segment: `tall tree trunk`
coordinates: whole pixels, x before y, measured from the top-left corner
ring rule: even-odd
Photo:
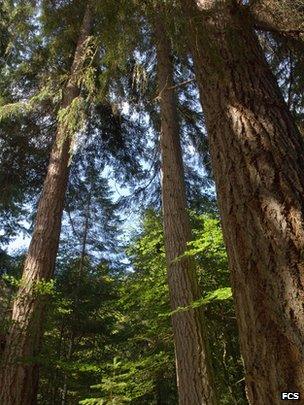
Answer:
[[[63,382],[62,394],[61,399],[61,405],[66,405],[68,397],[68,377],[67,373],[64,373]],[[74,332],[72,329],[71,335],[69,341],[68,352],[66,357],[66,361],[70,361],[72,357],[73,353],[74,343],[75,335],[74,337]]]
[[[204,11],[192,17],[189,11],[195,4],[189,0],[185,5],[200,95],[207,125],[212,161],[225,240],[231,268],[231,276],[239,328],[241,349],[246,371],[247,396],[251,404],[280,404],[280,392],[288,391],[304,392],[304,293],[303,289],[304,259],[304,177],[303,140],[294,122],[266,61],[254,31],[234,0],[213,1],[197,1]]]
[[[191,241],[191,229],[187,212],[183,165],[180,141],[180,132],[178,115],[173,87],[173,66],[171,54],[170,43],[160,19],[156,19],[155,24],[155,30],[158,67],[158,86],[161,114],[161,134],[160,138],[162,165],[162,194],[164,225],[165,242],[171,309],[175,310],[179,307],[189,306],[192,302],[200,297],[194,263],[188,258],[176,259],[185,252],[187,242]],[[176,358],[178,391],[180,404],[184,405],[215,404],[215,398],[206,340],[206,330],[203,319],[203,312],[199,309],[192,309],[175,313],[172,318]]]
[[[84,274],[84,269],[86,253],[87,243],[88,234],[90,226],[91,195],[91,190],[90,189],[85,209],[85,217],[83,223],[83,236],[82,240],[80,258],[78,272],[76,275],[75,302],[74,309],[72,315],[72,326],[71,335],[69,341],[68,354],[67,352],[66,360],[70,362],[72,359],[74,351],[74,342],[77,335],[77,330],[75,330],[75,325],[80,321],[79,316],[77,309],[81,306],[80,293],[80,289]],[[64,372],[62,394],[61,405],[66,405],[68,398],[68,374]],[[75,239],[78,235],[73,231]]]
[[[43,323],[46,299],[37,289],[37,283],[50,280],[53,274],[58,247],[64,201],[68,177],[68,167],[70,144],[71,140],[66,134],[64,126],[60,124],[57,129],[56,138],[51,154],[47,173],[38,207],[34,230],[24,267],[21,284],[13,305],[12,324],[9,333],[4,355],[4,361],[1,379],[0,403],[7,405],[31,405],[36,403],[39,367],[35,356],[39,355],[43,331]],[[79,94],[80,90],[77,83],[77,76],[84,63],[86,41],[91,29],[91,10],[87,7],[84,17],[71,70],[71,74],[63,95],[62,108],[67,108]]]

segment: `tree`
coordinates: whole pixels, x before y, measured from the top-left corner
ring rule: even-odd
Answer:
[[[81,276],[79,272],[81,263],[81,257],[71,259],[65,256],[65,261],[59,266],[60,274],[57,275],[54,289],[52,302],[48,309],[46,321],[46,331],[43,347],[40,358],[41,365],[40,370],[39,403],[47,405],[61,403],[78,404],[79,400],[91,394],[90,386],[99,383],[100,371],[107,359],[110,344],[114,344],[113,339],[113,332],[116,319],[116,303],[118,299],[118,279],[107,262],[103,261],[95,264],[88,258],[84,261]]]
[[[92,392],[96,397],[84,400],[83,404],[98,404],[102,399],[106,405],[124,400],[133,404],[149,404],[154,403],[174,405],[178,402],[175,367],[173,330],[170,321],[172,313],[169,302],[162,214],[149,210],[144,213],[138,229],[128,246],[127,252],[133,272],[121,273],[117,291],[118,297],[111,304],[111,309],[116,316],[112,336],[107,335],[106,351],[99,358],[99,366],[95,374],[100,383],[92,388],[99,391],[98,397]],[[199,283],[205,293],[195,304],[204,308],[212,358],[216,370],[215,383],[218,388],[219,404],[247,404],[243,387],[243,368],[238,347],[235,316],[229,285],[229,273],[226,254],[218,219],[208,212],[208,208],[204,206],[204,214],[199,215],[191,211],[191,222],[193,229],[193,238],[185,254],[197,260]]]
[[[303,41],[304,35],[304,26],[303,21],[304,13],[303,2],[300,0],[254,0],[249,2],[248,11],[252,18],[252,22],[256,28],[276,33],[287,38],[292,38],[298,41]]]
[[[18,100],[23,100],[29,97],[33,91],[39,91],[41,73],[45,59],[41,58],[40,40],[34,34],[36,21],[33,17],[33,2],[28,2],[27,6],[18,2],[3,1],[0,6],[1,20],[0,34],[1,38],[0,69],[0,149],[0,182],[2,189],[0,200],[1,232],[0,243],[6,245],[22,228],[21,221],[27,218],[30,222],[28,206],[36,203],[38,193],[41,189],[46,172],[47,162],[54,136],[53,121],[50,115],[46,120],[46,106],[30,112],[26,115],[21,113],[22,109],[20,103],[15,110],[15,116],[11,115],[14,103]]]
[[[108,181],[101,175],[104,164],[99,155],[99,148],[94,144],[94,136],[82,152],[75,157],[73,167],[71,168],[70,179],[66,199],[67,218],[63,222],[63,230],[60,243],[59,256],[61,265],[56,272],[61,284],[60,293],[65,292],[62,296],[71,302],[70,307],[71,313],[60,320],[60,340],[61,344],[60,355],[65,357],[67,369],[63,376],[61,388],[61,398],[62,405],[68,403],[70,395],[69,391],[74,379],[71,375],[75,355],[79,356],[81,343],[89,344],[89,337],[95,332],[98,338],[102,338],[106,332],[110,333],[106,326],[109,324],[110,310],[106,305],[113,295],[112,291],[108,291],[109,283],[115,292],[115,287],[111,285],[111,279],[110,258],[113,262],[119,246],[118,231],[119,218],[117,212],[119,205],[112,202],[112,194],[109,190]],[[54,400],[59,392],[54,385],[52,392]],[[58,381],[58,373],[56,369],[54,373]],[[64,353],[64,342],[66,347],[66,352]],[[109,310],[107,314],[103,307]],[[85,374],[85,367],[81,374]],[[90,371],[88,365],[86,372]],[[105,315],[101,316],[103,310]]]
[[[56,136],[51,154],[47,173],[39,203],[33,235],[25,263],[20,286],[14,302],[12,317],[12,323],[6,345],[4,355],[0,397],[2,402],[6,404],[30,404],[35,403],[36,399],[38,379],[38,366],[35,356],[39,353],[43,331],[43,322],[45,303],[46,299],[43,292],[39,291],[39,286],[49,281],[53,274],[60,233],[61,221],[69,170],[68,166],[70,153],[71,139],[68,133],[67,124],[59,123],[57,129]],[[91,8],[87,6],[84,16],[69,79],[64,90],[61,107],[66,110],[70,108],[79,95],[79,74],[84,65],[87,40],[91,30],[92,20]]]
[[[187,242],[191,241],[191,228],[187,212],[186,196],[184,180],[184,173],[180,137],[179,121],[174,91],[173,72],[173,66],[169,39],[167,38],[165,29],[160,19],[156,17],[154,25],[158,68],[158,88],[160,104],[161,129],[160,134],[162,169],[162,200],[167,267],[168,271],[168,280],[170,296],[170,304],[173,311],[180,307],[187,307],[200,297],[195,271],[194,261],[187,257],[180,257],[185,253]],[[180,404],[197,404],[206,403],[211,404],[215,403],[215,397],[208,351],[206,333],[202,311],[198,308],[192,308],[184,312],[177,312],[172,315],[172,321],[174,337],[177,373],[177,381]]]
[[[203,109],[207,125],[212,162],[225,240],[229,257],[240,338],[241,350],[245,365],[248,401],[254,404],[266,403],[279,404],[281,391],[303,391],[303,293],[302,281],[303,263],[304,213],[303,194],[304,186],[303,139],[296,126],[264,56],[253,28],[237,1],[229,0],[220,2],[199,0],[200,13],[191,14],[194,2],[184,3],[184,11],[189,22],[190,40]]]

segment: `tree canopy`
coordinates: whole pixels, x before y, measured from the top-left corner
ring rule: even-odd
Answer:
[[[23,394],[24,404],[186,404],[183,398],[177,324],[184,326],[184,339],[203,341],[206,374],[215,392],[205,402],[209,404],[258,404],[263,399],[275,404],[281,399],[273,396],[278,389],[300,391],[303,362],[300,351],[303,334],[300,309],[303,238],[303,155],[304,113],[304,1],[274,0],[125,1],[35,0],[31,1],[5,0],[0,5],[0,357],[3,376],[13,362],[10,378],[21,386],[32,385],[31,393],[22,388],[18,397],[0,384],[0,400],[19,405]],[[278,359],[279,350],[264,354],[280,343],[282,347],[282,364],[290,364],[281,372],[265,375]],[[171,289],[174,274],[189,281],[190,290]],[[191,317],[202,320],[202,336],[184,321]],[[13,359],[13,343],[23,342],[24,351]],[[27,366],[31,377],[20,377]],[[293,370],[290,386],[283,387]],[[185,235],[188,222],[192,232]]]

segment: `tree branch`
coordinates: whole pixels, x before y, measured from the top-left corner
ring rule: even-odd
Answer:
[[[275,33],[287,37],[304,41],[304,6],[302,0],[252,0],[247,7],[248,13],[252,20],[254,26],[258,29]]]

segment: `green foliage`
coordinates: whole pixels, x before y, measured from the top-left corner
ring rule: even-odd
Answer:
[[[183,307],[178,307],[177,309],[166,314],[160,314],[160,316],[172,316],[172,315],[177,313],[187,311],[208,304],[212,301],[220,300],[226,300],[232,298],[232,292],[230,287],[226,287],[224,288],[220,288],[206,295],[206,296],[192,302],[189,306]]]
[[[0,206],[1,224],[0,243],[4,246],[24,228],[23,222],[32,223],[55,131],[60,126],[63,132],[62,141],[68,136],[73,137],[76,154],[71,166],[55,280],[35,282],[32,289],[33,294],[49,296],[51,302],[46,319],[46,337],[42,355],[38,360],[42,364],[39,404],[62,403],[66,391],[66,404],[177,404],[177,395],[173,340],[170,318],[175,311],[186,311],[201,306],[205,315],[220,404],[244,404],[243,368],[238,346],[238,336],[229,278],[228,263],[215,202],[205,193],[212,187],[209,152],[202,114],[198,103],[192,63],[186,42],[184,21],[178,18],[179,4],[170,0],[161,2],[165,9],[163,19],[172,43],[184,156],[187,193],[194,237],[184,255],[195,258],[202,297],[187,307],[170,310],[161,215],[155,210],[147,210],[142,217],[139,231],[127,245],[128,266],[120,262],[121,218],[117,213],[123,203],[111,190],[114,177],[123,187],[132,189],[133,209],[140,205],[160,207],[160,195],[158,143],[159,119],[156,79],[156,64],[153,31],[150,24],[159,12],[160,2],[152,1],[106,0],[92,3],[95,19],[92,35],[87,39],[84,66],[73,79],[81,89],[80,94],[67,108],[60,108],[63,91],[70,77],[70,71],[86,1],[79,0],[67,1],[44,0],[40,2],[3,0],[0,5],[0,181],[1,185]],[[303,50],[301,45],[266,34],[264,40],[265,52],[291,110],[300,126],[303,119]],[[1,327],[5,332],[13,293],[20,285],[21,258],[0,250],[0,272],[6,274],[0,284]],[[201,175],[203,165],[208,175]]]
[[[72,136],[77,132],[81,131],[84,126],[86,121],[86,117],[84,111],[84,100],[80,97],[75,97],[69,106],[60,109],[58,113],[58,123],[62,125],[62,131],[64,136],[60,139],[62,143],[67,137]]]
[[[47,100],[53,100],[51,99],[57,100],[57,95],[52,91],[51,87],[47,85],[37,92],[34,96],[30,97],[28,101],[18,101],[13,103],[5,104],[0,102],[0,121],[10,118],[11,119],[18,118],[19,116],[26,115],[31,112],[38,108]]]
[[[14,276],[7,274],[5,274],[2,276],[2,280],[14,288],[16,288],[20,286],[20,279]]]
[[[116,297],[117,282],[104,262],[94,266],[86,260],[82,273],[79,274],[80,260],[74,260],[65,263],[61,269],[61,274],[57,276],[55,291],[47,320],[46,340],[42,357],[41,382],[39,397],[41,404],[48,404],[51,398],[60,398],[65,380],[68,388],[68,395],[75,404],[91,391],[90,386],[98,383],[98,377],[102,368],[102,361],[107,351],[107,342],[111,334],[116,317],[113,301]]]
[[[108,404],[115,403],[147,404],[161,403],[166,404],[177,404],[173,339],[170,321],[170,313],[165,260],[163,234],[160,215],[150,209],[145,214],[141,226],[141,233],[135,237],[133,242],[127,249],[132,265],[133,270],[120,281],[118,308],[120,313],[115,328],[115,344],[110,347],[111,361],[109,362],[99,385],[93,387],[100,391],[100,395],[82,402],[87,404],[100,403]],[[222,404],[229,404],[233,402],[241,404],[245,403],[243,388],[237,382],[242,379],[242,366],[236,336],[236,328],[229,284],[227,260],[218,219],[209,215],[198,215],[192,212],[192,221],[195,225],[194,232],[195,238],[189,245],[188,255],[194,255],[200,265],[199,272],[201,282],[206,288],[202,299],[192,304],[193,307],[203,305],[205,309],[213,359],[216,369],[216,378]],[[112,362],[116,357],[116,367]],[[202,268],[203,263],[207,266]]]
[[[45,280],[40,280],[34,281],[31,287],[31,292],[36,296],[45,295],[43,296],[47,295],[51,296],[55,294],[55,281],[56,280],[52,279],[47,281]],[[14,289],[16,289],[21,286],[23,282],[21,277],[20,276],[16,276],[6,273],[2,275],[2,279],[5,283]],[[26,286],[29,287],[28,283]]]
[[[48,281],[44,280],[40,280],[36,282],[35,283],[33,289],[33,294],[36,296],[54,296],[55,294],[55,280],[53,279]]]
[[[224,288],[220,288],[208,294],[207,295],[203,300],[203,303],[206,304],[211,302],[214,300],[226,300],[232,298],[232,292],[230,287],[226,287]]]

